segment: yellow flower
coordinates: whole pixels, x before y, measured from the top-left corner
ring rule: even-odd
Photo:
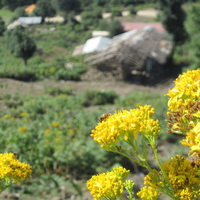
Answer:
[[[185,200],[185,199],[192,200],[200,197],[200,178],[199,180],[200,171],[199,167],[195,164],[191,164],[193,163],[189,160],[186,160],[185,156],[178,155],[174,157],[169,161],[164,163],[162,167],[163,167],[164,171],[165,171],[171,185],[175,197]],[[160,188],[161,190],[169,185],[165,185],[166,181],[166,179],[162,173],[154,169],[153,172],[154,173],[150,172],[145,178],[144,184],[153,188]]]
[[[191,199],[199,198],[200,196],[200,180],[198,176],[199,170],[200,170],[197,166],[193,166],[190,160],[186,160],[185,156],[177,155],[168,162],[163,163],[163,167],[167,174],[170,182],[174,190],[174,193],[175,197],[179,197],[181,199]]]
[[[52,131],[50,129],[46,129],[44,132],[46,134],[48,134]]]
[[[73,129],[69,129],[69,133],[72,135],[76,134],[75,133],[75,130]]]
[[[94,199],[95,200],[97,200],[105,198],[112,200],[115,200],[120,197],[123,192],[123,191],[125,184],[125,180],[129,174],[129,171],[122,167],[117,167],[112,169],[114,170],[112,171],[92,176],[92,178],[91,179],[87,181],[87,187],[91,194],[93,195]]]
[[[157,190],[152,187],[148,187],[144,186],[146,187],[141,188],[139,192],[136,194],[143,200],[156,200],[160,195],[161,197],[161,193],[157,191]]]
[[[59,122],[54,121],[54,123],[53,121],[51,125],[54,127],[59,127],[60,123],[59,125]]]
[[[189,70],[178,77],[175,81],[175,86],[171,91],[170,89],[167,95],[171,98],[169,98],[168,105],[170,112],[166,113],[169,115],[169,119],[167,119],[169,128],[169,133],[173,133],[173,132],[181,134],[185,134],[186,133],[194,127],[196,122],[199,121],[200,116],[199,112],[200,104],[200,69],[196,69],[198,70],[193,70],[189,71]]]
[[[17,129],[21,132],[25,132],[23,133],[27,132],[27,128],[25,127],[20,127]]]
[[[3,118],[6,119],[12,118],[12,116],[10,115],[4,115]]]
[[[29,116],[29,114],[27,113],[23,113],[25,112],[21,113],[20,114],[21,117],[25,117],[25,118]]]
[[[26,178],[31,177],[32,169],[31,171],[31,166],[27,164],[19,162],[16,158],[16,156],[12,153],[3,153],[5,154],[0,154],[0,179],[5,179],[11,181],[12,183],[20,181],[26,179]]]
[[[189,69],[187,72],[180,75],[178,77],[175,81],[175,87],[171,90],[169,90],[168,94],[167,94],[170,98],[168,103],[169,109],[172,113],[173,112],[180,108],[181,106],[196,102],[198,100],[200,100],[200,69],[196,69],[198,70],[193,70],[189,71]]]
[[[187,133],[186,138],[181,141],[182,144],[189,147],[190,149],[190,153],[192,156],[195,155],[199,155],[200,153],[200,121],[194,128]]]
[[[121,140],[121,141],[125,141],[132,144],[132,141],[138,139],[138,135],[139,133],[143,133],[145,137],[149,139],[150,138],[154,137],[154,138],[158,136],[160,129],[160,127],[157,120],[153,120],[152,117],[154,113],[154,109],[150,106],[146,104],[143,108],[141,105],[138,109],[124,110],[120,111],[110,116],[105,120],[101,121],[95,128],[92,132],[91,136],[95,139],[94,140],[100,143],[101,147],[107,150],[111,150]]]

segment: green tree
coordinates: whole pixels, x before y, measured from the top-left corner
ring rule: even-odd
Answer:
[[[36,50],[36,45],[34,41],[30,38],[28,34],[25,30],[18,26],[12,30],[7,32],[7,39],[8,47],[11,53],[15,56],[23,59],[24,62],[24,66],[27,66],[27,62],[29,58],[31,58]]]
[[[124,29],[120,21],[118,20],[112,20],[110,23],[108,30],[110,33],[110,37],[112,37],[116,35],[120,34],[124,32]]]
[[[41,16],[43,20],[44,23],[45,16],[46,17],[51,17],[55,16],[56,12],[56,11],[52,5],[51,1],[47,0],[38,0],[36,4],[36,7],[33,12],[36,16]]]
[[[11,10],[15,10],[17,7],[24,6],[32,4],[36,2],[36,0],[1,0],[1,3],[3,7],[6,7]]]
[[[191,6],[190,7],[188,11],[187,17],[188,19],[186,25],[187,30],[189,35],[189,43],[193,58],[192,59],[194,64],[194,68],[198,68],[200,64],[200,17],[199,19],[200,13],[200,5],[196,4]]]
[[[87,28],[91,26],[97,26],[97,23],[98,25],[100,19],[102,19],[102,9],[99,7],[98,6],[95,10],[91,11],[86,11],[81,13],[82,24]]]
[[[0,15],[0,35],[1,37],[6,29],[5,24],[5,22],[3,20],[3,19]]]
[[[187,33],[184,26],[184,22],[186,18],[186,15],[183,9],[182,10],[182,5],[184,2],[184,0],[158,0],[158,4],[159,8],[162,12],[160,16],[161,21],[165,28],[173,37],[174,42],[177,44],[183,43],[187,38]]]
[[[70,12],[74,11],[79,10],[80,6],[80,2],[77,0],[52,0],[52,5],[58,10],[66,12],[66,13],[70,11]]]

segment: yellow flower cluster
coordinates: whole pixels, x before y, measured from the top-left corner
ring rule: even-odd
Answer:
[[[120,197],[123,192],[123,191],[125,184],[125,180],[129,174],[129,171],[122,167],[117,167],[112,169],[112,171],[92,176],[92,178],[87,181],[87,187],[91,194],[93,195],[94,199],[94,200],[105,199],[115,200]]]
[[[157,190],[152,187],[148,187],[146,186],[142,188],[141,189],[137,194],[142,200],[156,200],[160,195],[161,197],[161,193],[157,191]]]
[[[54,127],[59,127],[60,125],[60,123],[55,121],[50,124]]]
[[[200,174],[200,170],[198,166],[192,164],[190,160],[186,160],[185,156],[177,155],[168,162],[163,163],[163,169],[164,169],[166,173],[170,183],[174,191],[174,196],[184,200],[192,200],[200,197],[200,180],[199,176]],[[159,171],[154,170],[155,174],[149,173],[145,178],[145,185],[148,185],[155,188],[158,187],[164,187],[165,179],[162,173],[157,172]],[[157,180],[158,176],[160,180]]]
[[[170,98],[168,103],[169,109],[172,112],[176,111],[178,109],[183,106],[185,107],[185,106],[189,104],[194,103],[198,100],[200,100],[200,69],[196,69],[198,70],[188,70],[187,72],[180,75],[179,76],[175,81],[175,87],[171,90],[169,90],[168,95]]]
[[[24,112],[19,114],[21,115],[20,116],[25,118],[30,116],[29,115],[29,114]]]
[[[169,117],[168,121],[168,125],[170,128],[169,132],[171,133],[175,133],[184,134],[195,126],[196,121],[198,121],[200,117],[200,111],[199,113],[200,107],[200,69],[196,69],[198,70],[194,70],[188,71],[179,76],[175,81],[175,86],[171,91],[170,89],[167,95],[170,97],[168,103],[169,110],[172,112],[168,112]]]
[[[18,131],[25,133],[27,132],[27,128],[25,127],[20,127],[19,126]]]
[[[0,179],[6,179],[12,182],[17,182],[26,179],[26,178],[31,177],[32,170],[30,165],[26,164],[27,163],[22,163],[17,160],[15,155],[12,153],[3,153],[5,154],[0,154]]]
[[[107,150],[109,150],[116,146],[116,144],[120,141],[125,141],[128,143],[132,143],[133,140],[137,140],[138,139],[138,135],[139,133],[143,133],[145,137],[149,138],[153,137],[157,137],[160,131],[160,127],[158,122],[157,120],[153,120],[152,117],[154,113],[154,109],[150,106],[149,105],[142,106],[138,107],[140,108],[128,110],[124,110],[114,113],[116,114],[111,115],[106,119],[98,123],[98,124],[92,132],[91,136],[95,139],[94,140],[101,144],[101,147]]]
[[[194,128],[187,133],[186,138],[181,141],[182,144],[189,147],[190,149],[190,153],[192,156],[195,155],[200,155],[200,121]]]

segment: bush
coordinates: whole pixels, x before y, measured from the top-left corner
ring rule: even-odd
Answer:
[[[120,34],[124,32],[124,29],[120,21],[118,20],[112,20],[110,24],[109,29],[108,29],[110,33],[110,37],[112,37],[116,35]]]
[[[0,35],[1,37],[6,29],[5,22],[4,22],[2,17],[0,15]]]
[[[72,94],[72,89],[68,87],[63,88],[57,87],[53,87],[49,86],[45,88],[45,93],[46,93],[52,96],[62,95],[65,94],[63,95],[68,95]]]
[[[111,11],[112,17],[117,16],[122,16],[122,15],[121,11],[122,13],[121,8],[115,7],[111,9]]]
[[[100,92],[100,91],[93,90],[90,90],[86,91],[83,95],[83,105],[85,106],[98,105],[113,104],[115,100],[118,96],[115,92],[111,91]]]
[[[82,24],[86,27],[89,28],[91,26],[96,26],[98,23],[101,18],[102,20],[102,11],[99,7],[99,9],[96,9],[92,11],[85,11],[81,13]]]
[[[128,11],[131,13],[129,14],[136,15],[137,12],[134,6],[133,5],[129,5],[131,6],[128,6]]]

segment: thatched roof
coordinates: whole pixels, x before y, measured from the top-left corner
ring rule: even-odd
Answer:
[[[85,62],[91,65],[110,68],[121,66],[128,66],[133,69],[139,70],[143,68],[144,64],[148,58],[151,58],[157,62],[161,65],[165,63],[172,50],[173,46],[172,42],[167,38],[169,36],[164,32],[162,32],[151,27],[144,27],[146,28],[130,31],[125,33],[114,37],[112,43],[101,51],[97,51],[89,55],[85,60]]]

